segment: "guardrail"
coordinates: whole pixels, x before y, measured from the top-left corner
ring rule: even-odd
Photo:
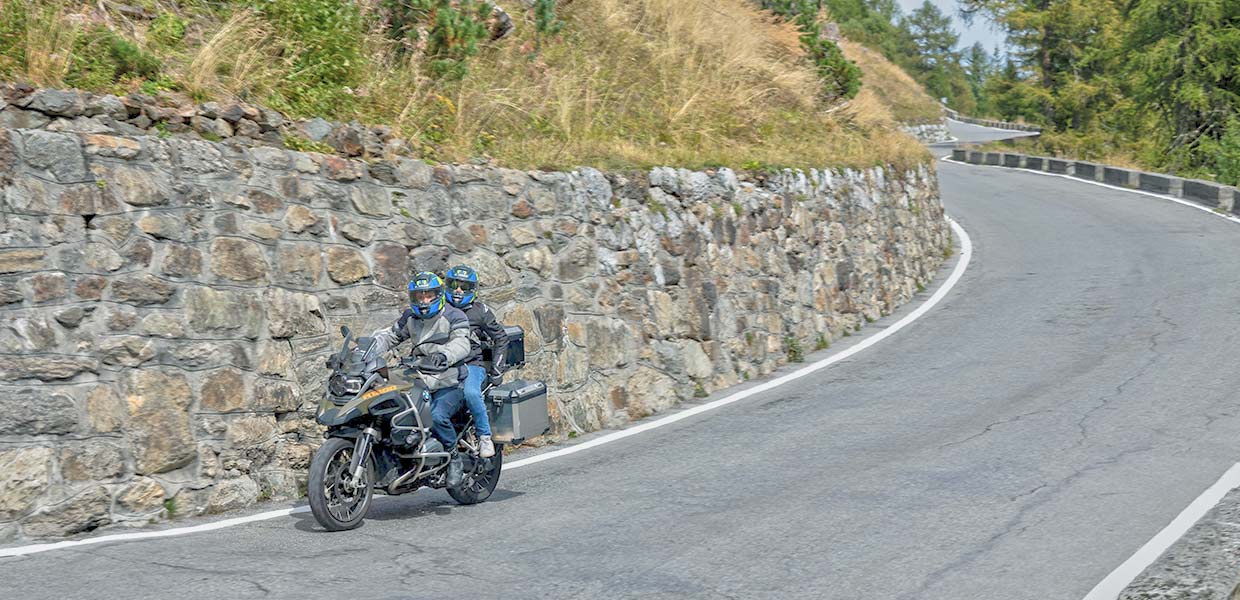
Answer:
[[[1041,133],[1041,128],[1034,126],[1027,125],[997,120],[975,118],[962,115],[954,110],[944,107],[943,110],[947,117],[957,121],[994,128],[1010,130],[1034,132]]]
[[[1082,161],[1008,153],[955,149],[952,153],[952,159],[973,164],[1027,169],[1054,173],[1115,186],[1161,194],[1189,201],[1216,210],[1240,214],[1240,191],[1235,187],[1208,181],[1183,178],[1165,174],[1153,173]]]

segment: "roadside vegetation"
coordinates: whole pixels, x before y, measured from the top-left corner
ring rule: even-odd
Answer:
[[[928,95],[921,84],[916,81],[903,69],[888,60],[879,52],[856,42],[841,40],[840,45],[845,56],[857,64],[863,73],[864,89],[875,95],[879,103],[887,107],[894,118],[901,122],[908,123],[938,122],[942,117],[943,112],[940,104]]]
[[[949,107],[967,114],[974,114],[984,100],[980,68],[993,61],[980,44],[961,53],[956,47],[959,40],[949,17],[928,0],[906,15],[895,0],[760,0],[764,4],[780,14],[797,15],[826,13],[836,23],[841,34],[854,45],[879,55],[907,78],[911,76],[929,95],[932,103],[944,98]],[[939,114],[936,108],[920,110],[926,119],[938,120]],[[856,60],[854,51],[849,57]],[[866,77],[867,86],[872,81]],[[844,46],[847,54],[848,42]]]
[[[737,167],[913,165],[929,156],[897,130],[896,118],[932,114],[931,103],[909,101],[918,93],[887,81],[897,69],[844,43],[844,53],[820,32],[826,12],[780,17],[747,0],[596,0],[571,2],[499,0],[517,25],[514,34],[492,41],[496,25],[487,4],[474,0],[143,0],[79,3],[44,0],[0,0],[0,78],[46,86],[167,96],[187,102],[238,99],[270,106],[293,116],[389,125],[413,142],[419,155],[444,162],[486,157],[508,166],[558,168],[576,165],[615,167],[732,165]]]
[[[1081,0],[1068,4],[1015,0],[965,0],[962,4],[975,18],[991,20],[1005,31],[1012,50],[1010,57],[991,66],[985,76],[989,116],[1033,122],[1046,128],[1039,139],[1019,141],[1018,146],[1028,152],[1053,154],[1216,180],[1229,184],[1240,184],[1240,2],[1211,0]]]
[[[879,53],[915,78],[933,98],[945,98],[948,106],[967,115],[1034,124],[1043,128],[1042,136],[1013,142],[1020,150],[1116,164],[1240,184],[1240,2],[1225,0],[962,0],[958,4],[964,17],[985,22],[1006,33],[1006,52],[991,51],[978,44],[960,49],[950,16],[928,1],[904,15],[894,0],[761,0],[796,11],[828,11],[845,37]]]

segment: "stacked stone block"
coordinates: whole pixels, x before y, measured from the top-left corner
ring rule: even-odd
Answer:
[[[505,322],[525,328],[529,363],[518,376],[548,381],[555,436],[619,425],[777,368],[800,348],[807,352],[888,313],[929,282],[951,241],[932,170],[796,171],[739,176],[726,168],[696,172],[663,168],[638,173],[530,172],[468,166],[436,166],[410,159],[371,162],[265,147],[247,148],[198,140],[13,129],[0,135],[0,542],[77,533],[108,525],[136,524],[300,495],[310,454],[323,438],[312,417],[323,388],[323,356],[339,347],[341,324],[365,333],[390,323],[402,311],[410,273],[469,262],[481,273],[483,298]]]
[[[901,129],[924,144],[929,144],[948,141],[952,139],[951,134],[944,121],[941,120],[936,122],[918,123],[901,123]]]

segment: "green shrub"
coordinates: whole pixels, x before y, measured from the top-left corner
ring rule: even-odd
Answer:
[[[167,47],[173,47],[179,44],[184,38],[188,25],[188,20],[171,12],[163,12],[151,22],[147,35],[151,42]]]
[[[152,79],[141,82],[140,89],[144,94],[154,96],[162,91],[171,90],[176,90],[180,87],[176,81],[167,75],[161,74]]]
[[[285,52],[294,57],[293,68],[284,80],[273,103],[296,116],[345,114],[356,105],[351,89],[357,86],[366,67],[362,51],[364,27],[357,3],[346,0],[271,0],[257,4],[263,14],[277,30],[286,46]]]
[[[1218,149],[1215,160],[1218,181],[1228,185],[1240,185],[1240,119],[1232,117],[1228,122],[1223,134],[1218,143]]]
[[[823,95],[828,98],[854,98],[859,91],[861,84],[861,72],[859,67],[845,57],[837,44],[833,41],[824,37],[816,30],[802,34],[801,41],[809,59],[814,65],[823,85]]]
[[[817,351],[827,349],[830,347],[830,341],[824,336],[826,335],[820,333],[817,338],[814,350]]]
[[[536,36],[535,38],[536,50],[540,52],[543,38],[556,35],[560,32],[565,24],[557,18],[556,11],[556,0],[535,0],[533,8],[534,12]]]
[[[300,136],[292,134],[286,134],[283,138],[283,143],[286,148],[300,152],[315,152],[325,154],[333,154],[337,151],[331,146],[321,142],[316,142]]]
[[[800,41],[809,61],[813,64],[823,84],[823,94],[826,99],[853,98],[858,93],[861,83],[861,70],[856,64],[844,57],[842,51],[836,43],[822,35],[818,19],[819,11],[828,4],[821,0],[761,0],[760,4],[768,10],[792,21],[801,32]]]
[[[804,361],[804,351],[798,339],[793,336],[787,336],[785,340],[786,351],[789,362],[799,363]]]
[[[144,51],[135,44],[103,26],[95,26],[78,37],[73,48],[72,57],[64,82],[73,87],[99,90],[126,78],[154,79],[158,76],[161,64],[158,58]]]
[[[27,26],[28,8],[24,2],[5,2],[0,13],[0,74],[8,75],[17,72],[24,67],[26,62],[25,49],[25,39]]]
[[[467,71],[467,60],[479,52],[479,43],[488,38],[489,34],[486,24],[492,9],[488,2],[476,0],[384,0],[383,6],[389,13],[388,31],[390,36],[396,39],[403,39],[412,47],[420,42],[419,31],[423,26],[427,28],[426,51],[430,58],[429,69],[433,76],[451,80],[463,78]]]

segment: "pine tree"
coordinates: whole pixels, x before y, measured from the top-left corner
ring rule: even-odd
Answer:
[[[991,76],[994,69],[992,59],[980,42],[975,42],[964,54],[962,58],[962,64],[966,78],[976,102],[975,114],[980,116],[992,114],[992,109],[988,95],[985,88],[985,82]]]
[[[542,40],[544,36],[554,36],[561,30],[564,24],[557,18],[556,11],[556,0],[535,0],[533,8],[535,20],[536,38],[535,37],[536,52],[541,51]]]
[[[947,63],[955,62],[955,47],[959,38],[954,31],[950,17],[946,16],[930,0],[925,0],[921,6],[913,11],[904,21],[919,59],[918,67],[921,72],[926,73],[939,69]]]
[[[1133,100],[1157,115],[1170,135],[1166,143],[1167,164],[1172,167],[1202,168],[1217,173],[1228,172],[1233,182],[1237,176],[1227,158],[1240,152],[1236,147],[1240,140],[1240,124],[1236,123],[1240,110],[1240,2],[1211,0],[1137,0],[1129,15],[1132,27],[1123,50],[1129,58],[1129,80]]]

